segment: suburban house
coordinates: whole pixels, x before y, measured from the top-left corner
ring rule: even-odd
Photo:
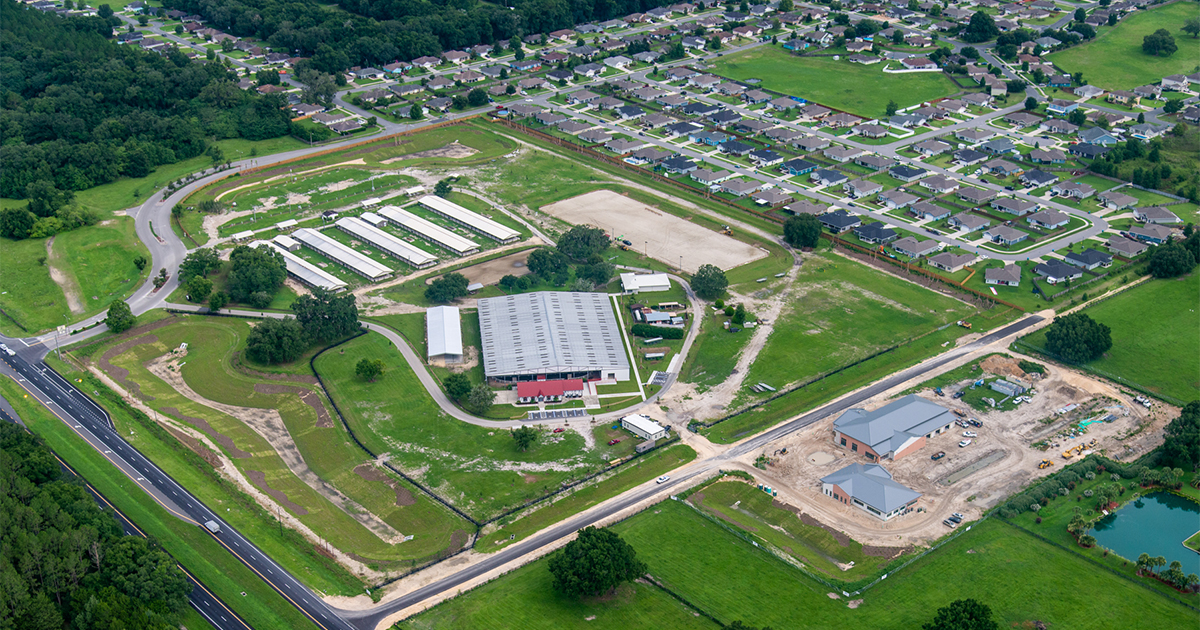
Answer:
[[[912,146],[912,149],[927,157],[932,157],[943,153],[951,148],[949,144],[936,140],[927,140]]]
[[[1072,252],[1064,256],[1064,261],[1069,264],[1075,266],[1080,267],[1086,270],[1093,270],[1099,267],[1109,267],[1112,263],[1112,255],[1101,252],[1092,248],[1088,248],[1082,252]]]
[[[828,210],[827,206],[820,205],[807,200],[800,200],[785,206],[783,210],[795,215],[807,214],[815,216],[819,216],[823,214]]]
[[[1028,233],[1006,226],[996,226],[987,230],[984,235],[987,239],[995,243],[1006,245],[1012,245],[1025,240],[1029,237]]]
[[[882,185],[867,179],[863,178],[843,184],[843,190],[852,198],[863,198],[879,192],[883,189]]]
[[[1184,91],[1190,90],[1188,78],[1184,75],[1180,74],[1164,76],[1161,81],[1161,86],[1163,90]]]
[[[1095,194],[1095,189],[1090,185],[1072,181],[1055,184],[1051,189],[1052,192],[1062,196],[1080,199],[1085,199]]]
[[[1053,230],[1065,226],[1069,223],[1070,217],[1065,213],[1054,210],[1043,210],[1029,216],[1027,220],[1032,226],[1044,229]]]
[[[1035,169],[1024,173],[1019,178],[1020,181],[1028,186],[1037,187],[1045,186],[1057,182],[1060,178],[1052,173]]]
[[[698,168],[696,164],[687,158],[680,156],[676,156],[662,162],[660,166],[669,173],[677,174],[690,173]]]
[[[1015,144],[1009,138],[998,138],[986,142],[979,147],[982,151],[997,155],[1001,155],[1013,152],[1016,150]]]
[[[519,403],[561,402],[565,399],[583,397],[585,385],[581,379],[562,380],[525,381],[517,383],[517,397]]]
[[[1127,232],[1128,235],[1141,241],[1156,245],[1164,243],[1170,239],[1171,229],[1162,225],[1152,224],[1131,227]]]
[[[991,201],[991,207],[996,210],[1020,216],[1027,214],[1036,210],[1040,206],[1035,202],[1009,197],[1004,197]]]
[[[983,168],[988,172],[1003,178],[1012,176],[1023,172],[1023,167],[1003,159],[994,159],[984,164]]]
[[[883,520],[887,521],[911,508],[922,495],[894,481],[890,473],[877,464],[869,464],[853,463],[821,479],[823,493],[847,505],[853,505]]]
[[[909,209],[909,213],[921,220],[934,221],[939,220],[950,216],[951,212],[949,209],[943,207],[927,201],[919,201],[912,204]],[[880,199],[883,199],[882,194]]]
[[[921,181],[920,185],[938,194],[942,194],[954,191],[959,187],[959,181],[945,177],[941,175],[935,175]]]
[[[970,232],[986,229],[990,224],[990,220],[985,217],[969,212],[962,212],[951,217],[948,221],[949,225]]]
[[[1034,270],[1036,274],[1044,277],[1049,284],[1056,284],[1060,282],[1082,278],[1083,272],[1078,268],[1057,260],[1052,260],[1047,262],[1038,264]]]
[[[1114,235],[1109,238],[1105,245],[1109,250],[1127,258],[1132,258],[1137,256],[1144,252],[1148,248],[1147,244],[1118,235]]]
[[[783,156],[773,151],[765,149],[754,150],[749,153],[749,158],[760,167],[769,167],[783,162]]]
[[[757,192],[751,195],[752,200],[759,205],[772,207],[784,204],[789,204],[794,200],[793,196],[782,190],[778,189],[770,189]]]
[[[1136,221],[1153,224],[1176,224],[1181,223],[1181,219],[1176,215],[1167,209],[1159,206],[1153,206],[1149,207],[1134,208],[1133,215]]]
[[[857,215],[852,215],[843,209],[839,209],[832,212],[821,215],[819,218],[820,223],[827,229],[835,234],[844,232],[861,225],[861,220]]]
[[[1039,149],[1034,149],[1028,156],[1031,161],[1042,164],[1058,164],[1066,162],[1066,156],[1064,152],[1058,149],[1051,149],[1047,150]]]
[[[893,189],[879,194],[878,201],[890,209],[902,209],[921,199],[917,196],[899,189]]]
[[[804,175],[810,173],[816,168],[816,164],[800,159],[794,159],[783,163],[780,168],[780,170],[793,176]]]
[[[985,284],[992,285],[1010,286],[1013,287],[1019,286],[1021,274],[1021,267],[1015,264],[1009,263],[1002,267],[991,268],[985,269]]]
[[[841,172],[829,169],[814,170],[810,175],[810,179],[822,186],[831,186],[843,183],[849,180],[847,176]]]
[[[1099,194],[1097,197],[1098,201],[1106,208],[1114,210],[1124,210],[1135,206],[1139,200],[1135,197],[1121,193],[1117,191],[1108,191]]]
[[[959,199],[973,206],[981,205],[990,201],[996,197],[996,192],[989,189],[983,189],[971,187],[964,187],[958,191]]]
[[[1059,99],[1052,99],[1047,106],[1047,113],[1054,115],[1065,116],[1076,110],[1078,107],[1078,103],[1074,101],[1070,101]]]
[[[906,182],[912,182],[919,179],[928,173],[926,170],[902,164],[889,168],[889,174],[894,178]]]
[[[713,171],[706,169],[696,169],[689,174],[690,179],[707,186],[713,186],[719,184],[732,177],[734,177],[734,173],[726,171]]]
[[[738,156],[745,156],[755,149],[753,146],[749,144],[734,140],[730,140],[719,145],[718,150],[722,153]]]
[[[855,235],[862,241],[875,244],[884,244],[893,241],[899,236],[892,228],[881,222],[875,222],[861,225],[854,229]]]
[[[861,156],[855,159],[855,164],[876,170],[880,170],[885,168],[889,168],[897,163],[892,158],[871,154]]]
[[[873,463],[887,458],[895,461],[912,454],[925,445],[926,440],[950,430],[954,423],[955,416],[947,409],[915,395],[909,395],[871,412],[860,408],[850,409],[833,421],[832,431],[835,444],[861,454]]]
[[[963,165],[968,166],[974,165],[987,159],[989,155],[969,148],[965,148],[955,152],[953,156],[956,162]]]
[[[743,197],[751,194],[759,190],[763,184],[757,180],[731,180],[721,183],[721,190],[737,197]]]
[[[823,155],[837,162],[842,163],[848,162],[864,153],[861,149],[838,146],[835,146],[824,150]]]
[[[951,273],[955,273],[968,266],[974,263],[976,259],[975,255],[945,252],[929,257],[928,260],[929,264],[934,267]]]
[[[898,253],[914,259],[931,254],[939,249],[939,245],[937,241],[931,239],[922,241],[910,236],[907,236],[895,241],[892,245],[893,249]]]

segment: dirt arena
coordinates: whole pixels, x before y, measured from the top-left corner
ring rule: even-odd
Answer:
[[[529,273],[526,263],[529,255],[533,250],[526,250],[457,270],[457,272],[463,275],[472,283],[480,283],[486,285],[495,285],[506,275],[522,276]],[[434,280],[443,276],[439,275],[430,277],[426,280],[426,284],[430,284]]]
[[[639,252],[646,250],[649,256],[672,266],[678,266],[682,255],[683,270],[694,274],[702,264],[713,264],[725,271],[766,256],[766,251],[690,222],[614,192],[606,190],[599,190],[541,207],[541,211],[576,225],[591,224],[631,241],[635,250]]]

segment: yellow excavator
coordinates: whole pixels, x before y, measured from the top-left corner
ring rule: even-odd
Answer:
[[[1075,455],[1082,452],[1085,448],[1085,444],[1080,444],[1076,446],[1068,449],[1061,454],[1064,459],[1070,459]]]
[[[720,234],[732,236],[732,231],[729,225],[724,225],[721,231],[720,230]]]

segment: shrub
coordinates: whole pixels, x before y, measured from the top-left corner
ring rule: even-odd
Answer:
[[[634,336],[651,338],[652,337],[662,337],[665,339],[683,339],[685,335],[685,331],[680,328],[672,328],[657,326],[646,324],[634,324],[632,327],[632,332]]]

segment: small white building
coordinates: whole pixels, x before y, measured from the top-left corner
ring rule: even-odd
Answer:
[[[654,440],[665,438],[669,431],[647,416],[639,414],[632,414],[622,418],[621,421],[622,428],[628,430],[644,440]]]
[[[444,306],[428,308],[426,312],[428,357],[430,362],[459,363],[463,360],[463,348],[460,311],[458,307]]]
[[[658,292],[670,290],[670,281],[668,276],[664,273],[645,274],[623,273],[620,276],[624,293],[634,294],[644,292]]]
[[[287,235],[277,235],[273,240],[278,246],[289,252],[294,252],[300,249],[301,245],[299,242]]]

